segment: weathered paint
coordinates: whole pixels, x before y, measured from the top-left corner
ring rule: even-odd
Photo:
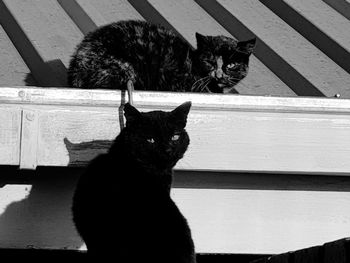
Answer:
[[[163,93],[134,91],[134,103],[142,111],[161,109],[169,110],[189,99],[193,106],[188,119],[187,129],[191,138],[191,144],[185,158],[178,163],[177,168],[185,170],[266,172],[283,173],[302,173],[340,175],[349,175],[350,167],[348,160],[350,145],[349,135],[350,129],[350,100],[299,98],[285,98],[211,95],[192,93]],[[0,93],[0,103],[11,108],[13,112],[22,112],[22,129],[20,166],[28,168],[39,166],[65,166],[85,164],[98,154],[106,151],[114,137],[120,132],[120,106],[123,100],[123,92],[117,91],[62,89],[18,88],[4,88]]]

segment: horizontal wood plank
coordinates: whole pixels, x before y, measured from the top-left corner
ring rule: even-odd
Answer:
[[[213,107],[222,110],[243,110],[284,112],[317,113],[332,113],[339,114],[350,113],[350,99],[325,98],[305,97],[284,97],[262,96],[253,96],[222,94],[187,93],[175,92],[157,92],[135,91],[133,93],[135,105],[142,107],[146,106],[167,108],[175,106],[187,100],[191,100],[194,104],[193,107],[207,108],[208,109]],[[122,101],[128,101],[126,91],[115,90],[58,88],[52,87],[48,88],[30,87],[19,87],[1,87],[0,92],[0,103],[5,104],[22,104],[45,105],[78,106],[105,107],[114,107],[119,106]]]
[[[344,238],[349,236],[348,230],[350,226],[350,210],[347,204],[350,200],[349,192],[299,191],[240,190],[214,189],[173,189],[172,195],[175,201],[188,220],[191,227],[196,247],[198,252],[213,253],[273,254],[278,254],[323,244],[335,240]],[[330,263],[339,261],[326,261]]]
[[[304,176],[304,182],[295,184],[295,190],[285,189],[293,184],[293,176],[281,176],[281,180],[285,179],[286,188],[279,188],[268,175],[261,174],[249,179],[250,175],[244,174],[239,180],[234,173],[207,174],[206,178],[202,177],[203,173],[191,172],[191,178],[197,178],[197,186],[184,189],[187,185],[178,181],[181,177],[183,182],[188,180],[189,173],[177,170],[174,177],[175,187],[172,191],[173,198],[188,220],[195,240],[196,251],[200,253],[263,254],[277,254],[318,245],[348,236],[349,222],[349,187],[350,178],[314,176]],[[0,209],[2,213],[0,223],[0,248],[25,248],[30,244],[36,248],[67,249],[84,249],[83,243],[75,229],[71,217],[71,202],[76,182],[83,170],[82,168],[60,167],[40,167],[34,171],[20,170],[13,167],[0,167],[0,184],[5,186],[0,190]],[[208,178],[215,186],[209,189],[205,184]],[[246,188],[239,188],[241,180],[246,180]],[[334,183],[348,188],[333,188]],[[230,189],[221,187],[228,185],[227,180],[231,181]]]
[[[142,111],[146,111],[158,109],[171,110],[181,103],[190,100],[193,104],[189,117],[187,128],[191,138],[191,142],[188,152],[175,168],[186,170],[291,173],[348,175],[350,170],[348,159],[350,152],[350,141],[348,137],[350,130],[350,100],[303,98],[283,98],[183,93],[140,92],[135,91],[134,96],[135,105]],[[38,152],[37,163],[32,165],[50,166],[84,165],[99,153],[105,152],[120,129],[120,105],[126,101],[124,92],[97,90],[20,88],[5,88],[0,90],[0,103],[17,110],[22,108],[36,112],[38,120]]]

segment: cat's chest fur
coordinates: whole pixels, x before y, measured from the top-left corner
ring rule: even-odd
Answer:
[[[171,170],[154,172],[150,173],[134,163],[121,158],[111,164],[108,155],[102,155],[93,162],[88,171],[80,181],[75,196],[75,214],[74,218],[79,232],[86,242],[89,251],[99,256],[101,250],[105,256],[117,256],[121,260],[127,260],[127,262],[164,262],[164,258],[170,258],[165,262],[195,262],[195,256],[193,250],[193,244],[190,238],[190,230],[185,219],[170,196],[169,189],[163,184],[172,179]],[[166,181],[159,180],[159,176],[168,178]],[[109,254],[108,250],[114,253]],[[101,172],[101,167],[105,168]]]

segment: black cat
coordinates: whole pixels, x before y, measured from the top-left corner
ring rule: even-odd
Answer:
[[[74,222],[79,233],[87,245],[88,255],[95,260],[108,259],[112,262],[195,263],[196,258],[190,229],[186,220],[170,196],[170,191],[172,180],[172,169],[187,149],[190,140],[185,128],[191,103],[187,102],[170,112],[159,111],[141,112],[129,104],[125,105],[124,110],[126,121],[126,126],[116,138],[108,153],[100,155],[90,163],[78,182],[74,196],[72,209]]]
[[[78,46],[70,62],[68,73],[68,84],[73,88],[110,89],[125,89],[127,81],[130,80],[134,83],[135,89],[144,90],[169,91],[205,92],[226,93],[237,93],[233,87],[248,74],[249,57],[255,46],[255,38],[247,41],[238,42],[231,38],[224,36],[206,36],[196,33],[197,45],[197,50],[193,50],[189,44],[172,31],[156,25],[141,21],[120,21],[102,27],[88,34]]]

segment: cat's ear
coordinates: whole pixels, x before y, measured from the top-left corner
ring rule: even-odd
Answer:
[[[246,41],[241,41],[237,43],[237,50],[241,52],[245,53],[249,55],[252,53],[255,47],[256,43],[256,38],[251,39]]]
[[[141,117],[141,113],[134,107],[131,104],[127,103],[124,106],[124,113],[127,123],[133,122]]]
[[[197,43],[197,49],[201,50],[201,49],[205,48],[208,44],[209,41],[207,36],[205,36],[197,32],[196,31],[195,35]]]
[[[182,104],[172,111],[171,112],[171,120],[177,125],[181,127],[179,128],[183,128],[186,126],[188,113],[189,113],[191,106],[192,103],[189,101]]]

